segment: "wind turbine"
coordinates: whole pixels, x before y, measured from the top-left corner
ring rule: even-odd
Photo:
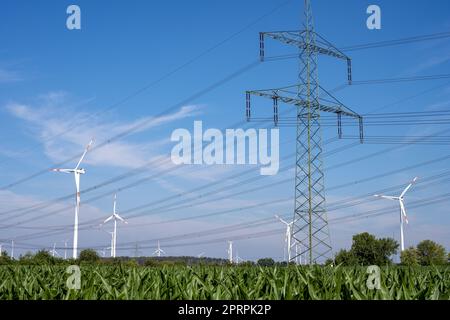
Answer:
[[[52,169],[52,171],[58,172],[69,173],[73,173],[75,181],[76,189],[76,195],[75,218],[74,225],[73,246],[73,259],[77,259],[78,237],[78,218],[80,206],[80,178],[81,174],[85,174],[86,170],[80,167],[81,163],[83,160],[86,154],[92,145],[94,140],[91,140],[85,149],[85,150],[78,162],[75,168],[71,169]]]
[[[237,249],[236,251],[235,262],[238,264],[242,261],[244,260],[239,256]]]
[[[206,252],[202,252],[198,254],[197,257],[197,258],[201,258],[205,253]]]
[[[0,258],[2,255],[2,243],[0,243]]]
[[[296,241],[294,247],[295,245],[296,262],[297,264],[301,265],[302,263],[302,248],[300,243]]]
[[[233,241],[228,241],[228,251],[227,249],[228,255],[228,259],[230,263],[233,263]]]
[[[11,258],[14,259],[14,240],[11,240]]]
[[[64,258],[66,261],[67,257],[67,241],[66,239],[64,243],[65,247],[64,254]]]
[[[287,223],[289,222],[287,222],[277,215],[275,215],[275,219],[276,218],[281,222],[286,225],[285,244],[287,250],[288,256],[287,262],[289,263],[291,259],[291,244],[292,232],[292,228],[293,222]],[[285,258],[285,254],[284,252],[284,256]]]
[[[51,251],[52,257],[55,257],[56,255],[59,256],[59,255],[56,250],[56,243],[53,244],[53,249]]]
[[[160,248],[160,243],[158,240],[157,244],[158,243],[157,249],[155,250],[153,254],[154,254],[158,257],[161,257],[162,252],[163,253],[165,254],[165,251]]]
[[[117,220],[119,220],[124,223],[127,224],[129,223],[123,219],[117,212],[116,210],[117,194],[114,194],[113,210],[113,214],[104,221],[103,224],[104,224],[112,220],[114,220],[114,227],[112,235],[112,242],[111,246],[112,250],[112,257],[116,258],[116,252],[117,232]]]
[[[376,197],[378,197],[390,200],[399,201],[400,211],[400,227],[401,247],[401,251],[404,251],[404,223],[405,221],[408,225],[408,222],[405,205],[404,204],[404,196],[408,190],[412,187],[413,184],[417,181],[418,177],[415,177],[408,185],[399,196],[397,196],[373,195]]]

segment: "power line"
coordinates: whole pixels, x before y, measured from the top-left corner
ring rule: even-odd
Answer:
[[[397,42],[400,44],[406,43],[417,42],[436,39],[445,38],[450,36],[450,32],[443,33],[440,33],[423,36],[412,37],[399,39],[352,46],[343,48],[342,50],[356,50],[381,46],[387,46],[392,45]],[[8,184],[0,187],[0,191],[9,189],[33,179],[46,173],[52,168],[47,168]],[[218,86],[222,84],[220,80],[216,85],[211,86],[195,95],[185,100],[188,102],[178,104],[166,110],[162,115],[172,110],[178,105],[187,103],[191,100],[195,99]],[[140,126],[135,127],[137,128],[132,128],[128,131],[108,139],[102,144],[92,149],[96,149],[109,143],[125,136],[136,130],[138,130]],[[254,67],[254,64],[258,64],[256,61],[239,70],[231,78],[238,76],[240,72],[244,72]],[[78,154],[64,161],[55,164],[57,167],[74,160],[78,158],[82,154]],[[193,58],[193,62],[210,51],[214,49],[209,49],[195,58]],[[223,82],[228,82],[230,77],[222,79]],[[145,91],[144,87],[136,91],[137,92]],[[242,32],[237,32],[236,34],[229,37],[232,38]],[[292,55],[290,56],[293,57],[298,58],[298,54]],[[280,7],[288,3],[288,1],[280,5]],[[184,68],[183,65],[178,68],[180,69]],[[270,60],[270,58],[265,58],[265,60]],[[217,44],[214,48],[221,45]],[[166,75],[161,78],[169,77]],[[224,40],[225,42],[231,40],[227,38],[229,40]],[[176,68],[177,71],[171,71],[174,73],[178,71]],[[121,105],[122,102],[116,103]],[[274,9],[275,12],[278,9]],[[192,62],[188,62],[189,65]],[[265,15],[271,14],[269,13]]]
[[[440,33],[437,33],[426,35],[410,37],[390,40],[385,41],[373,42],[364,44],[349,46],[341,47],[340,50],[347,52],[379,48],[401,45],[405,44],[416,43],[433,40],[445,39],[450,37],[450,32],[444,32]],[[293,54],[289,54],[274,56],[265,57],[265,61],[273,61],[289,59],[298,58],[298,52]]]
[[[269,11],[249,23],[242,28],[205,50],[199,54],[188,60],[167,73],[166,73],[157,79],[149,83],[129,94],[120,100],[97,112],[89,116],[81,123],[75,123],[67,129],[47,138],[43,141],[44,143],[55,139],[64,135],[78,127],[81,124],[85,123],[94,118],[111,111],[121,106],[132,99],[157,85],[170,77],[180,71],[191,65],[211,52],[225,44],[252,27],[267,17],[271,15],[292,1],[293,0],[288,0],[274,7]],[[39,146],[23,149],[23,151],[19,151],[19,154],[38,148]],[[77,155],[62,164],[71,161],[78,157]],[[0,161],[0,162],[1,163],[6,160]]]

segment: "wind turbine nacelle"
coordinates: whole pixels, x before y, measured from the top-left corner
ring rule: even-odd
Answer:
[[[79,174],[85,174],[86,172],[84,168],[79,168],[81,169],[77,169],[76,172]]]

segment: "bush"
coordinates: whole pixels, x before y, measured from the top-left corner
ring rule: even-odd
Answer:
[[[91,263],[95,263],[99,261],[100,259],[99,255],[98,254],[95,250],[90,249],[86,249],[82,251],[81,251],[79,256],[79,260],[80,262]]]
[[[271,267],[275,265],[275,261],[271,258],[262,258],[257,261],[257,265],[259,266],[266,267]]]
[[[410,247],[402,252],[400,257],[401,261],[401,264],[407,266],[418,266],[419,264],[419,257],[417,249],[413,248],[415,247]]]
[[[433,241],[429,240],[424,240],[417,245],[417,250],[419,263],[424,266],[435,265],[442,265],[447,263],[446,259],[446,255],[445,248],[441,245]]]

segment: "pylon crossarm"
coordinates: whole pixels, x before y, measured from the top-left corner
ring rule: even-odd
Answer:
[[[295,46],[301,50],[303,50],[329,56],[347,61],[348,84],[352,84],[352,69],[351,58],[345,54],[332,44],[317,33],[312,31],[299,30],[301,31],[288,31],[266,32],[260,32],[260,57],[261,61],[264,61],[265,53],[265,38],[266,36],[286,44]],[[308,35],[310,38],[312,33],[315,37],[314,43],[313,43],[304,37]]]
[[[276,89],[272,90],[268,90],[248,91],[248,94],[277,100],[285,103],[298,106],[307,108],[309,103],[305,100],[292,97],[285,96],[279,95],[279,91]],[[355,113],[343,105],[338,102],[334,105],[330,105],[321,103],[314,102],[308,106],[317,109],[323,112],[333,113],[360,119],[358,118],[362,117],[359,114]]]
[[[281,42],[287,44],[303,49],[309,49],[309,51],[331,56],[337,58],[344,60],[350,59],[348,56],[338,49],[333,45],[315,32],[309,32],[314,34],[315,36],[319,38],[316,42],[316,44],[311,44],[306,42],[305,39],[306,33],[305,29],[300,31],[288,31],[266,32],[260,32],[260,40],[264,43],[265,37],[269,37],[273,39]],[[266,46],[262,45],[262,49]]]

